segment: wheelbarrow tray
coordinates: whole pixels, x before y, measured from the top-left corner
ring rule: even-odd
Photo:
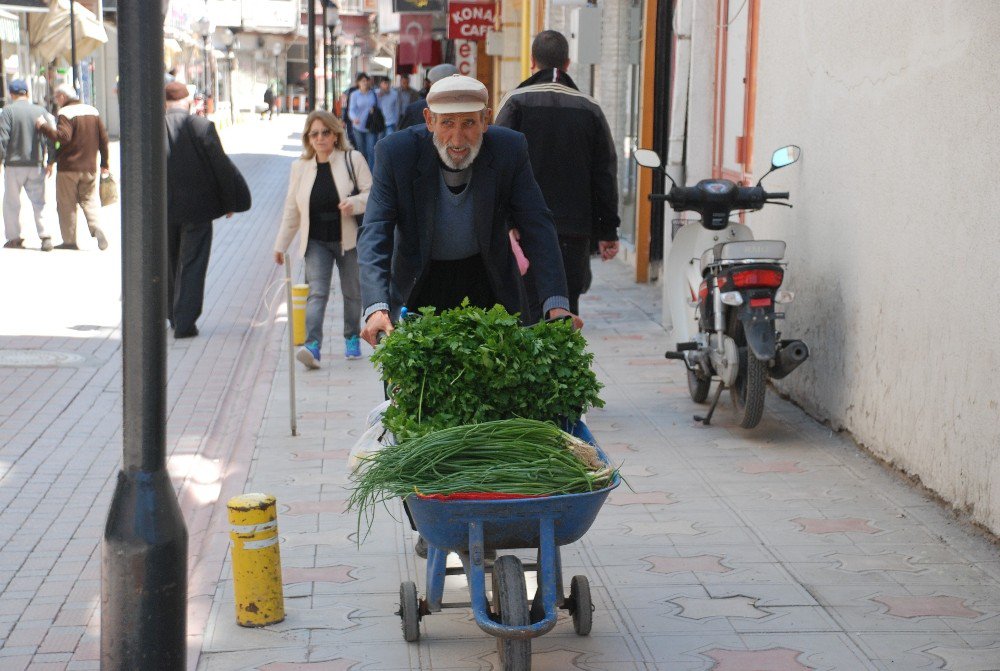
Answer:
[[[469,522],[481,521],[482,525],[485,549],[538,548],[540,543],[539,520],[547,518],[553,520],[556,545],[566,545],[579,540],[591,526],[611,491],[620,484],[620,480],[616,474],[610,486],[592,492],[519,499],[481,500],[446,500],[422,498],[414,494],[407,497],[407,504],[417,529],[430,545],[451,552],[467,551],[469,547]]]

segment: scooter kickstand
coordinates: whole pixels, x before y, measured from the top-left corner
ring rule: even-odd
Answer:
[[[695,415],[694,420],[702,423],[706,426],[708,426],[720,399],[722,392],[725,387],[724,383],[720,381],[709,410],[706,416]]]

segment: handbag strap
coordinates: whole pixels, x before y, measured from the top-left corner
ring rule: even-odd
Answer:
[[[352,150],[348,149],[350,150],[345,151],[345,162],[351,180],[354,186],[355,193],[360,193],[358,186],[353,166],[353,162],[350,157]]]

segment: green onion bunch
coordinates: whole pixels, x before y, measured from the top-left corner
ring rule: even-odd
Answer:
[[[608,486],[618,472],[598,457],[592,446],[569,435],[550,422],[516,418],[446,428],[428,433],[363,457],[353,476],[354,486],[348,508],[358,510],[360,524],[363,513],[370,522],[372,508],[380,502],[410,494],[500,493],[530,495],[548,495],[590,492]]]

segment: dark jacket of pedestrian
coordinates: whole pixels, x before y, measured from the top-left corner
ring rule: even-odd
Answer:
[[[422,98],[407,105],[396,129],[400,130],[414,126],[419,126],[425,124],[423,112],[428,106],[427,101]]]
[[[374,181],[358,241],[363,305],[387,304],[394,319],[430,266],[435,224],[435,209],[441,181],[441,163],[429,132],[425,125],[390,135],[377,144]],[[471,181],[475,234],[494,297],[511,313],[524,311],[522,282],[508,233],[511,226],[520,230],[520,244],[529,258],[552,260],[537,264],[536,285],[540,303],[567,293],[557,240],[550,213],[532,174],[524,136],[507,129],[490,126],[483,136],[481,150],[472,165],[473,176]]]
[[[214,124],[204,117],[189,114],[185,109],[170,109],[165,113],[167,138],[168,223],[211,221],[228,213],[244,211],[250,208],[250,194],[245,181],[224,151]]]
[[[617,204],[617,155],[608,123],[598,103],[592,98],[580,92],[568,74],[558,69],[545,69],[538,72],[509,93],[500,104],[494,124],[522,132],[527,138],[533,172],[551,210],[560,236],[583,237],[605,241],[618,240],[617,229],[620,223]]]

